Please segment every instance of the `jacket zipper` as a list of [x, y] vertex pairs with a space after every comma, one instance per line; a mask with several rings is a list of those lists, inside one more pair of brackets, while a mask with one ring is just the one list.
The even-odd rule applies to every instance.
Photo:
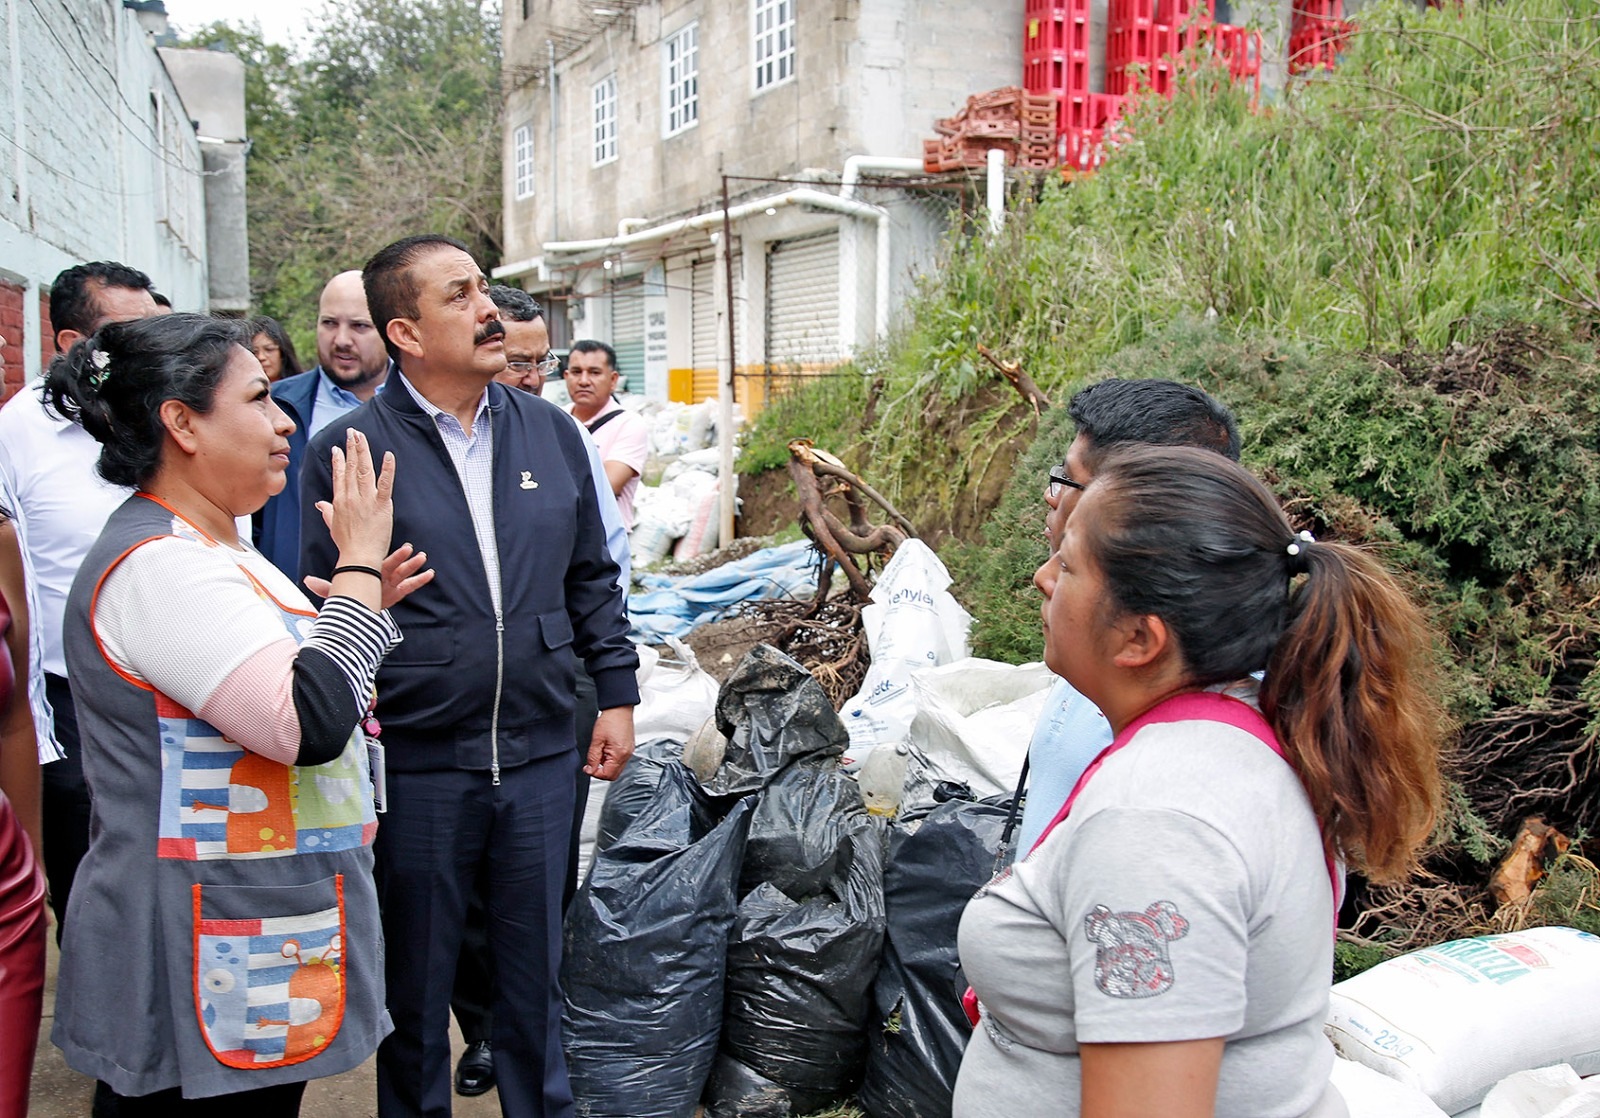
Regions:
[[492, 784], [496, 786], [500, 785], [500, 767], [498, 753], [498, 724], [504, 673], [503, 638], [504, 627], [502, 611], [496, 608], [496, 683], [491, 720], [491, 764]]

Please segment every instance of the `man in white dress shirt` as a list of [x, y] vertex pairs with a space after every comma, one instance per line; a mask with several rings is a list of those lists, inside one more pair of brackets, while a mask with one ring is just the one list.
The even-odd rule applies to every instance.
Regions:
[[[39, 608], [32, 620], [41, 642], [47, 694], [53, 713], [53, 730], [65, 756], [42, 769], [44, 858], [59, 939], [73, 878], [88, 842], [89, 798], [82, 771], [76, 717], [67, 678], [62, 642], [63, 616], [67, 594], [83, 559], [112, 512], [127, 498], [129, 490], [105, 482], [95, 469], [101, 447], [82, 428], [46, 410], [41, 397], [42, 379], [27, 384], [0, 411], [0, 476], [17, 503], [10, 511], [18, 520], [35, 581]], [[163, 313], [152, 295], [152, 282], [144, 272], [118, 263], [102, 261], [69, 267], [55, 278], [49, 299], [56, 352], [63, 353], [104, 325]]]

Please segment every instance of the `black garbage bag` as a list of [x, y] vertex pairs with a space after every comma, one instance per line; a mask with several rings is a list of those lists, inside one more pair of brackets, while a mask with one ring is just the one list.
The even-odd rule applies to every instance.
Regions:
[[772, 884], [791, 898], [804, 899], [826, 891], [841, 875], [841, 847], [848, 834], [873, 818], [865, 812], [858, 783], [838, 770], [835, 756], [801, 758], [778, 772], [758, 797], [751, 824], [740, 882], [741, 897], [762, 883]]
[[814, 1099], [798, 1104], [793, 1093], [763, 1077], [727, 1053], [718, 1052], [704, 1097], [704, 1118], [790, 1118], [797, 1114], [809, 1114], [824, 1108], [833, 1100], [825, 1098]]
[[884, 879], [887, 930], [881, 964], [874, 986], [866, 1072], [858, 1101], [871, 1118], [950, 1118], [953, 1087], [971, 1028], [960, 1002], [968, 984], [958, 965], [957, 930], [962, 912], [973, 894], [994, 876], [1010, 802], [991, 801], [942, 803], [919, 821], [891, 828]]
[[[652, 800], [666, 767], [680, 763], [684, 744], [671, 738], [659, 738], [640, 743], [617, 779], [605, 788], [605, 798], [598, 823], [595, 850], [597, 854], [611, 846], [631, 822]], [[597, 794], [599, 788], [591, 786], [591, 795]]]
[[[788, 1092], [793, 1114], [805, 1115], [855, 1093], [864, 1067], [871, 984], [878, 967], [885, 924], [882, 890], [883, 828], [877, 819], [861, 814], [855, 828], [839, 840], [838, 876], [823, 893], [798, 902], [768, 882], [758, 886], [741, 902], [730, 939], [722, 1051], [761, 1079]], [[708, 1094], [711, 1118], [740, 1113], [729, 1105], [740, 1097], [719, 1080]]]
[[717, 729], [730, 740], [722, 764], [704, 788], [713, 795], [750, 793], [762, 789], [779, 770], [800, 757], [836, 757], [842, 754], [850, 738], [819, 683], [795, 660], [767, 644], [758, 644], [747, 653], [719, 691], [716, 707]]
[[728, 934], [734, 918], [737, 882], [753, 801], [740, 800], [718, 820], [723, 804], [704, 796], [682, 764], [665, 767], [652, 800], [607, 850], [597, 855], [591, 875], [574, 900], [567, 917], [562, 981], [566, 996], [563, 1033], [577, 1115], [589, 1118], [692, 1118], [716, 1055], [722, 1017]]

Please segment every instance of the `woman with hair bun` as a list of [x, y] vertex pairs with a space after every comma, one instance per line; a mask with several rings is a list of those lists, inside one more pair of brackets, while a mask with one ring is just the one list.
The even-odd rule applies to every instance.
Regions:
[[1108, 453], [1065, 526], [1061, 547], [1034, 575], [1042, 594], [1047, 664], [1100, 706], [1115, 733], [1030, 854], [972, 899], [960, 925], [960, 954], [981, 1008], [954, 1093], [956, 1118], [1081, 1115], [1087, 1118], [1237, 1116], [1338, 1118], [1347, 1110], [1328, 1080], [1335, 1054], [1322, 1032], [1331, 978], [1333, 933], [1346, 864], [1377, 881], [1403, 877], [1430, 832], [1440, 800], [1438, 753], [1445, 722], [1432, 685], [1429, 632], [1417, 608], [1378, 563], [1357, 548], [1295, 533], [1269, 491], [1240, 467], [1203, 449], [1139, 447]]
[[68, 600], [64, 635], [96, 825], [68, 905], [53, 1036], [71, 1066], [98, 1079], [93, 1114], [103, 1116], [214, 1114], [220, 1102], [239, 1115], [297, 1115], [305, 1080], [346, 1071], [364, 1062], [391, 1027], [383, 999], [382, 950], [370, 846], [376, 822], [364, 722], [378, 665], [401, 636], [384, 610], [432, 577], [406, 546], [389, 553], [394, 459], [375, 471], [366, 442], [356, 432], [333, 455], [334, 497], [323, 509], [340, 553], [330, 581], [307, 580], [326, 599], [320, 611], [237, 532], [237, 524], [283, 487], [292, 423], [276, 405], [241, 324], [180, 314], [105, 326], [50, 367], [45, 399], [101, 442], [100, 474], [137, 491], [112, 515], [79, 572]]

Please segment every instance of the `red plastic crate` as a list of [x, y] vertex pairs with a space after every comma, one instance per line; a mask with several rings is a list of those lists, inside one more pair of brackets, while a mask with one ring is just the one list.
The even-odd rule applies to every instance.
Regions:
[[1025, 52], [1023, 68], [1025, 85], [1029, 93], [1038, 94], [1048, 93], [1059, 95], [1072, 91], [1088, 92], [1089, 61], [1087, 52], [1031, 52]]
[[1103, 128], [1120, 119], [1125, 99], [1122, 95], [1110, 93], [1097, 93], [1090, 96], [1088, 109], [1089, 113], [1088, 128]]

